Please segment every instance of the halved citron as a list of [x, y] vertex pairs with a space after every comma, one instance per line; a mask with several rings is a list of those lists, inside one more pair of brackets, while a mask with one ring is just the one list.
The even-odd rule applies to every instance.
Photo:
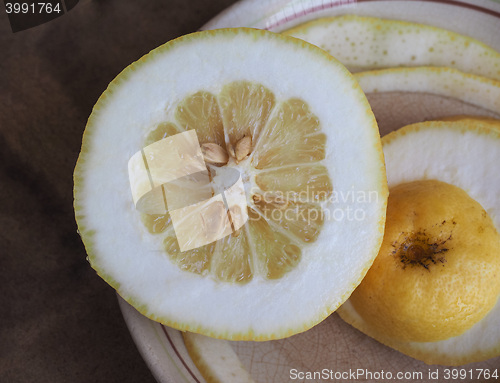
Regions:
[[351, 15], [340, 16], [316, 19], [283, 32], [285, 34], [305, 40], [326, 50], [353, 71], [397, 67], [436, 66], [456, 68], [462, 71], [500, 80], [500, 53], [478, 40], [447, 30], [427, 25], [403, 21]]
[[500, 180], [498, 169], [500, 158], [500, 130], [491, 126], [495, 122], [469, 119], [427, 122], [407, 126], [383, 138], [390, 192], [384, 241], [378, 256], [364, 280], [338, 312], [342, 319], [373, 338], [406, 354], [429, 363], [449, 365], [457, 365], [485, 360], [500, 355], [500, 333], [498, 325], [500, 318]]
[[[220, 338], [258, 340], [282, 338], [310, 328], [335, 310], [360, 282], [374, 258], [382, 240], [387, 193], [383, 156], [376, 123], [366, 98], [351, 74], [336, 60], [317, 47], [300, 40], [263, 31], [248, 29], [227, 29], [190, 34], [161, 46], [124, 70], [101, 96], [89, 119], [75, 173], [75, 211], [79, 229], [93, 267], [126, 300], [146, 316], [173, 327]], [[178, 171], [173, 164], [193, 173], [201, 157], [204, 171], [172, 183], [166, 179]], [[234, 174], [244, 188], [236, 189], [228, 181]], [[155, 211], [165, 199], [168, 211]], [[150, 192], [159, 198], [141, 202]]]

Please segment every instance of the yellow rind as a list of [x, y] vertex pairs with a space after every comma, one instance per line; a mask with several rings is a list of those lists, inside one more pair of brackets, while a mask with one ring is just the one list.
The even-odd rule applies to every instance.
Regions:
[[[493, 347], [479, 351], [474, 351], [474, 354], [456, 356], [443, 353], [438, 353], [438, 351], [432, 348], [432, 342], [421, 343], [429, 346], [429, 351], [424, 351], [417, 347], [418, 342], [403, 342], [388, 338], [373, 330], [357, 313], [350, 301], [348, 300], [336, 311], [343, 320], [358, 330], [385, 345], [428, 364], [434, 364], [454, 366], [458, 366], [470, 363], [479, 362], [496, 357], [500, 355], [500, 343]], [[500, 145], [500, 132], [499, 125], [500, 121], [493, 119], [472, 118], [461, 116], [454, 118], [446, 119], [442, 121], [431, 121], [409, 125], [390, 133], [382, 138], [382, 143], [384, 147], [390, 144], [401, 137], [415, 133], [423, 130], [445, 128], [453, 124], [453, 129], [457, 129], [463, 133], [470, 132], [485, 136], [493, 140], [498, 140]], [[500, 227], [496, 228], [500, 233]], [[500, 304], [500, 298], [496, 305]]]
[[[298, 37], [322, 47], [353, 71], [377, 69], [392, 67], [438, 66], [455, 68], [468, 72], [500, 80], [500, 53], [481, 41], [441, 28], [429, 25], [406, 21], [354, 15], [344, 15], [315, 19], [282, 32], [284, 34]], [[358, 52], [354, 52], [348, 47], [355, 42], [343, 42], [343, 37], [350, 40], [356, 40], [356, 27], [361, 27], [364, 34], [370, 31], [369, 35], [374, 41], [363, 41], [359, 43], [368, 46], [373, 42], [378, 49], [386, 48], [387, 50], [377, 52], [373, 46], [361, 57], [363, 48]], [[447, 53], [440, 50], [450, 46], [461, 52], [469, 48], [476, 49], [476, 55], [473, 59], [480, 60], [473, 66], [469, 66], [470, 56], [462, 52], [455, 60], [449, 59]], [[429, 56], [424, 60], [418, 56], [412, 43], [411, 38], [424, 34], [431, 38], [424, 40], [420, 37], [417, 43], [422, 44], [420, 53]], [[404, 54], [415, 53], [409, 60], [393, 51], [399, 39], [406, 43]], [[325, 30], [331, 31], [332, 35], [319, 37], [314, 32], [321, 34]], [[388, 41], [392, 41], [392, 46], [377, 47], [377, 44], [384, 44]], [[354, 26], [353, 30], [342, 31], [346, 24]], [[330, 40], [337, 44], [337, 48], [327, 47]], [[395, 64], [393, 60], [402, 60]]]
[[[174, 39], [155, 49], [126, 68], [110, 83], [95, 105], [89, 118], [83, 136], [81, 149], [74, 172], [74, 210], [79, 232], [88, 254], [88, 260], [99, 276], [118, 292], [120, 296], [144, 316], [168, 326], [183, 331], [189, 331], [220, 339], [261, 341], [284, 338], [307, 330], [319, 323], [339, 307], [328, 307], [311, 320], [297, 327], [284, 329], [270, 334], [256, 334], [251, 330], [233, 333], [222, 330], [213, 331], [194, 322], [180, 323], [169, 318], [155, 316], [147, 305], [142, 304], [133, 297], [123, 293], [119, 283], [100, 267], [93, 239], [94, 230], [87, 228], [86, 216], [82, 213], [86, 192], [85, 173], [93, 170], [85, 167], [86, 158], [90, 153], [89, 149], [91, 138], [96, 128], [95, 121], [100, 111], [106, 107], [109, 98], [132, 73], [160, 55], [187, 41], [202, 38], [211, 38], [221, 35], [244, 33], [251, 35], [255, 39], [266, 36], [272, 32], [249, 28], [228, 28], [194, 33]], [[376, 122], [368, 102], [365, 98], [362, 90], [349, 71], [341, 66], [337, 67], [342, 70], [346, 77], [353, 79], [352, 83], [359, 103], [365, 106], [366, 113], [370, 116], [372, 129], [373, 141], [376, 150], [379, 154], [380, 162], [378, 185], [379, 196], [384, 202], [380, 210], [380, 222], [377, 228], [380, 234], [378, 242], [363, 272], [352, 285], [352, 289], [341, 297], [342, 302], [346, 300], [365, 275], [376, 256], [382, 242], [388, 193], [385, 168], [383, 160], [384, 156]], [[337, 60], [321, 49], [300, 39], [272, 33], [276, 38], [309, 50], [323, 60], [337, 64]]]
[[[388, 134], [382, 138], [382, 142], [383, 146], [387, 145], [391, 143], [402, 136], [427, 129], [435, 129], [441, 127], [448, 127], [451, 123], [454, 129], [458, 130], [464, 133], [472, 131], [480, 135], [486, 135], [493, 139], [500, 139], [500, 133], [497, 129], [486, 123], [478, 124], [475, 117], [471, 118], [453, 120], [453, 118], [448, 119], [446, 118], [441, 121], [430, 121], [417, 123], [409, 125]], [[488, 119], [484, 121], [499, 121], [494, 119]]]
[[500, 130], [500, 120], [493, 118], [480, 116], [466, 115], [458, 115], [445, 117], [438, 119], [441, 121], [459, 121], [468, 124], [473, 124], [477, 127], [485, 127]]

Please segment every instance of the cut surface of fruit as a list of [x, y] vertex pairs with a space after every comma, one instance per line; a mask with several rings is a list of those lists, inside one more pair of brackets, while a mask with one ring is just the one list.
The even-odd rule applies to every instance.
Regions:
[[[500, 156], [500, 131], [485, 124], [475, 124], [473, 119], [459, 119], [455, 121], [426, 122], [408, 126], [383, 137], [389, 187], [395, 198], [389, 200], [387, 226], [381, 252], [367, 275], [366, 285], [355, 291], [352, 296], [337, 312], [347, 322], [373, 338], [406, 354], [429, 363], [455, 365], [480, 361], [500, 355], [500, 332], [498, 328], [500, 310], [498, 278], [500, 263], [499, 241], [500, 215], [500, 179], [496, 164]], [[441, 319], [445, 324], [441, 335], [433, 327], [426, 315], [438, 317], [444, 315]], [[387, 302], [378, 306], [378, 313], [370, 311], [370, 299]], [[379, 289], [384, 275], [387, 286], [394, 284], [392, 289]], [[407, 231], [411, 243], [406, 243], [403, 237]], [[434, 188], [432, 197], [426, 196], [427, 192]], [[398, 314], [401, 321], [390, 314]], [[389, 323], [383, 324], [383, 315]], [[429, 301], [419, 301], [427, 296]], [[384, 306], [388, 311], [382, 314]], [[488, 280], [487, 286], [481, 285]]]
[[[188, 330], [220, 338], [259, 340], [282, 338], [312, 327], [337, 308], [358, 285], [373, 260], [382, 239], [387, 193], [383, 156], [376, 124], [365, 96], [349, 72], [341, 64], [315, 46], [296, 39], [268, 32], [241, 28], [202, 32], [181, 37], [155, 50], [123, 71], [110, 85], [94, 108], [85, 132], [81, 153], [75, 172], [75, 210], [79, 229], [93, 267], [121, 296], [147, 317], [181, 330]], [[165, 158], [173, 164], [183, 156], [157, 150], [180, 136], [195, 131], [196, 135], [207, 171], [164, 184], [159, 160]], [[164, 212], [136, 210], [134, 202], [150, 192], [166, 203]], [[245, 191], [241, 193], [228, 181], [236, 173]], [[192, 243], [203, 235], [204, 245]], [[159, 206], [146, 201], [149, 210]]]
[[350, 15], [317, 19], [293, 28], [282, 33], [305, 40], [326, 50], [353, 71], [395, 67], [438, 66], [456, 68], [468, 73], [472, 73], [500, 80], [500, 53], [478, 40], [443, 29], [427, 25], [402, 21]]

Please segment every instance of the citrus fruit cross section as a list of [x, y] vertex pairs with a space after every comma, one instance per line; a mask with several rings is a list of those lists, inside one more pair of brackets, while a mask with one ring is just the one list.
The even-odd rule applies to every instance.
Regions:
[[[217, 96], [203, 90], [188, 96], [177, 106], [174, 120], [160, 123], [152, 129], [145, 140], [146, 147], [129, 160], [129, 174], [135, 203], [139, 210], [153, 215], [142, 219], [151, 233], [164, 235], [165, 251], [179, 267], [197, 273], [206, 273], [212, 269], [212, 276], [219, 280], [242, 282], [250, 280], [256, 272], [267, 278], [278, 278], [295, 267], [300, 260], [302, 246], [316, 239], [323, 225], [322, 203], [331, 195], [333, 187], [327, 168], [318, 162], [324, 159], [326, 136], [321, 131], [319, 120], [309, 109], [307, 103], [297, 98], [286, 100], [277, 106], [274, 93], [261, 84], [244, 81], [228, 83]], [[216, 193], [217, 182], [229, 186], [224, 192]], [[228, 183], [231, 173], [237, 181]], [[249, 191], [248, 204], [244, 184]], [[230, 170], [237, 170], [238, 178]]]
[[324, 50], [297, 39], [256, 29], [236, 28], [193, 33], [168, 42], [123, 70], [110, 84], [93, 109], [85, 131], [80, 155], [75, 171], [75, 215], [92, 267], [128, 302], [145, 316], [174, 328], [234, 340], [264, 340], [281, 338], [304, 331], [323, 320], [346, 300], [367, 271], [382, 242], [388, 191], [379, 132], [368, 101], [351, 73]]

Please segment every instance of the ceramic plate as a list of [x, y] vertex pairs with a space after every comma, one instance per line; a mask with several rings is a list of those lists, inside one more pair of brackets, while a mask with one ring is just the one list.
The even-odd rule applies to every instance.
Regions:
[[[320, 324], [308, 331], [283, 340], [264, 342], [229, 342], [254, 380], [260, 383], [274, 383], [295, 381], [293, 371], [319, 371], [326, 369], [343, 373], [355, 371], [364, 372], [359, 381], [378, 381], [390, 371], [393, 381], [398, 381], [397, 373], [407, 373], [402, 381], [434, 382], [437, 373], [443, 380], [446, 366], [429, 366], [382, 345], [346, 324], [335, 313]], [[304, 22], [320, 17], [347, 14], [353, 14], [411, 21], [437, 26], [476, 38], [500, 51], [500, 0], [479, 0], [475, 1], [433, 0], [420, 1], [344, 0], [335, 1], [319, 0], [244, 0], [227, 9], [204, 26], [203, 29], [246, 26], [279, 32]], [[206, 382], [203, 378], [188, 355], [180, 332], [145, 318], [119, 297], [120, 306], [128, 327], [139, 350], [158, 382]], [[434, 95], [410, 93], [367, 94], [377, 119], [382, 135], [406, 124], [456, 114], [495, 114], [461, 102]], [[485, 362], [462, 366], [467, 370], [479, 368], [500, 369], [500, 357]], [[339, 381], [354, 380], [352, 375], [343, 375], [349, 379], [334, 379], [322, 381]], [[477, 375], [469, 376], [462, 381], [478, 381]]]

